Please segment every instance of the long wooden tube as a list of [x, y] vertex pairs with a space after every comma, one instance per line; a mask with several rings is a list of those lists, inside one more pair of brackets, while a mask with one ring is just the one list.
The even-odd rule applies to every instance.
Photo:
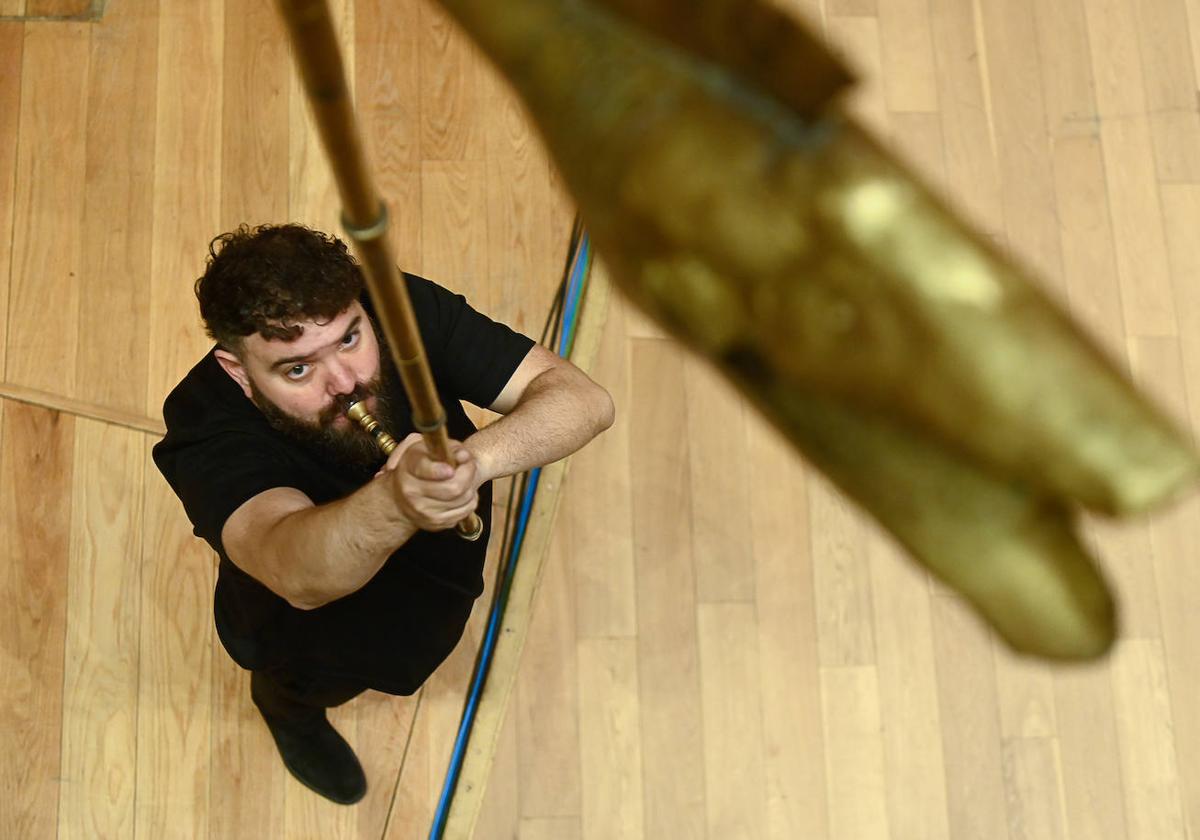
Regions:
[[[342, 223], [358, 257], [383, 330], [389, 343], [411, 405], [414, 424], [436, 459], [452, 464], [445, 414], [434, 383], [407, 290], [387, 242], [388, 212], [374, 187], [358, 131], [356, 118], [345, 80], [344, 67], [326, 0], [278, 0], [314, 119], [327, 154], [343, 206]], [[458, 535], [474, 541], [482, 534], [482, 521], [474, 512], [456, 526]]]

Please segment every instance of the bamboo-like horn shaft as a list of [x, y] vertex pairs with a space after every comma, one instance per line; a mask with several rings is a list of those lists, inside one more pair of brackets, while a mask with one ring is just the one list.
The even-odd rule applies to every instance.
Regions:
[[[343, 206], [342, 223], [354, 245], [383, 330], [389, 343], [413, 411], [413, 421], [435, 458], [452, 464], [445, 414], [434, 383], [407, 290], [387, 241], [388, 218], [386, 208], [374, 187], [359, 134], [334, 27], [325, 0], [277, 0], [286, 25], [308, 100], [334, 175]], [[460, 536], [473, 541], [482, 534], [482, 522], [475, 513], [455, 526]]]

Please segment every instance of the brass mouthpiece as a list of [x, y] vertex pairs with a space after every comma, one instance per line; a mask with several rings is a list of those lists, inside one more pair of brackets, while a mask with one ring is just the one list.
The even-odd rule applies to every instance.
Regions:
[[396, 441], [366, 409], [362, 401], [354, 397], [349, 397], [345, 402], [345, 410], [347, 415], [361, 426], [368, 434], [372, 436], [386, 457], [398, 446]]

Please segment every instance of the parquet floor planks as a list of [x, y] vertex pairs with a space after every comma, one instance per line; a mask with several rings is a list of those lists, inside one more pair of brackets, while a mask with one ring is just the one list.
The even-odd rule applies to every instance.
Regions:
[[[227, 761], [229, 751], [217, 736], [227, 731], [226, 718], [216, 717], [216, 675], [236, 672], [215, 667], [216, 640], [208, 601], [215, 582], [215, 559], [207, 546], [194, 538], [176, 498], [145, 452], [154, 438], [145, 434], [139, 444], [144, 457], [141, 550], [136, 560], [140, 574], [137, 745], [137, 790], [135, 836], [221, 836], [231, 811], [236, 819], [239, 802], [219, 795], [246, 777]], [[216, 808], [210, 795], [217, 793]]]
[[[151, 350], [143, 327], [151, 318], [150, 300], [153, 191], [156, 99], [155, 88], [145, 82], [157, 68], [158, 20], [155, 4], [114, 4], [105, 17], [105, 26], [93, 29], [87, 97], [83, 206], [80, 250], [87, 277], [79, 282], [78, 341], [73, 395], [80, 400], [129, 412], [143, 412]], [[121, 372], [113, 373], [111, 359], [122, 359]]]
[[[615, 299], [593, 374], [616, 398], [619, 422], [572, 463], [527, 646], [478, 826], [481, 840], [727, 837], [895, 840], [1162, 840], [1200, 836], [1200, 660], [1196, 656], [1200, 503], [1194, 493], [1173, 509], [1132, 523], [1086, 520], [1086, 532], [1123, 604], [1122, 640], [1110, 660], [1084, 668], [1057, 668], [1018, 660], [802, 463], [733, 391], [625, 302]], [[163, 395], [207, 348], [190, 291], [213, 236], [238, 224], [297, 219], [336, 230], [337, 202], [270, 5], [211, 0], [110, 0], [101, 21], [0, 21], [0, 596], [0, 748], [0, 837], [409, 838], [424, 836], [435, 807], [483, 619], [482, 605], [457, 651], [416, 698], [366, 694], [333, 714], [367, 767], [372, 790], [357, 809], [334, 808], [289, 777], [248, 697], [248, 682], [216, 641], [210, 613], [215, 564], [149, 459]], [[816, 23], [865, 75], [852, 107], [992, 240], [1034, 268], [1110, 354], [1186, 428], [1200, 429], [1200, 112], [1200, 4], [1195, 0], [1065, 0], [1052, 4], [990, 0], [775, 0]], [[573, 210], [517, 103], [458, 29], [430, 0], [335, 0], [362, 123], [402, 265], [463, 293], [481, 309], [536, 336], [560, 273]], [[0, 0], [0, 15], [50, 9], [50, 0]]]
[[[8, 318], [16, 183], [16, 158], [18, 146], [18, 132], [11, 130], [0, 131], [0, 370], [4, 369], [7, 353]], [[20, 120], [20, 96], [24, 39], [24, 23], [0, 22], [0, 125], [17, 126]]]
[[85, 145], [77, 140], [85, 134], [91, 27], [83, 23], [25, 23], [21, 79], [21, 107], [18, 121], [5, 129], [17, 134], [17, 165], [13, 207], [13, 251], [8, 289], [8, 321], [5, 381], [49, 392], [73, 395], [75, 384], [75, 359], [79, 343], [78, 316], [81, 281], [81, 197], [85, 182]]
[[0, 554], [4, 559], [0, 588], [7, 606], [0, 621], [0, 651], [3, 657], [4, 688], [0, 701], [0, 742], [11, 759], [0, 770], [0, 788], [6, 806], [0, 812], [0, 835], [34, 839], [57, 836], [60, 823], [59, 801], [63, 771], [64, 704], [64, 661], [71, 562], [72, 489], [74, 466], [75, 418], [32, 406], [7, 403], [4, 410], [0, 467]]
[[143, 434], [90, 420], [77, 421], [74, 438], [70, 557], [67, 588], [62, 731], [62, 776], [71, 783], [59, 786], [59, 837], [129, 836], [135, 825], [140, 634], [140, 571], [145, 450]]

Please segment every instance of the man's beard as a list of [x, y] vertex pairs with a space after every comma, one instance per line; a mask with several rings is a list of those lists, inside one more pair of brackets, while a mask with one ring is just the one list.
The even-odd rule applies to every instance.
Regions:
[[[340, 429], [333, 425], [338, 416], [346, 417], [340, 398], [321, 412], [315, 420], [303, 420], [287, 413], [263, 394], [251, 379], [251, 399], [274, 429], [308, 448], [315, 450], [329, 461], [365, 470], [373, 470], [381, 465], [385, 457], [374, 438], [351, 419], [349, 426]], [[372, 380], [355, 388], [355, 396], [361, 401], [374, 396], [375, 404], [372, 414], [389, 434], [394, 435], [399, 426], [396, 415], [403, 400], [403, 389], [394, 363], [386, 346], [380, 341], [380, 373]]]

